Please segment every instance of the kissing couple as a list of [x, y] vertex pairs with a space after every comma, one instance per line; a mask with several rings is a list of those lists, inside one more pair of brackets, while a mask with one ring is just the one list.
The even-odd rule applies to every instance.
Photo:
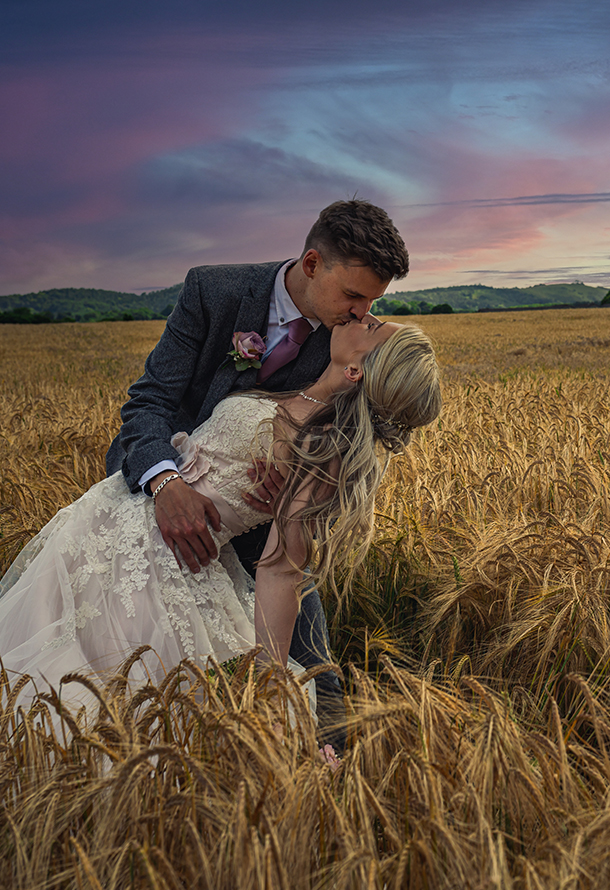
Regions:
[[[202, 266], [190, 271], [160, 341], [148, 357], [142, 377], [130, 387], [120, 431], [107, 453], [107, 477], [54, 517], [23, 550], [0, 582], [0, 655], [6, 670], [57, 685], [65, 673], [86, 669], [101, 678], [139, 645], [150, 644], [155, 654], [141, 677], [156, 679], [185, 657], [204, 666], [210, 656], [220, 663], [260, 645], [259, 662], [296, 663], [306, 669], [332, 662], [328, 634], [318, 590], [325, 582], [334, 591], [334, 571], [364, 558], [374, 530], [374, 499], [390, 455], [407, 447], [413, 430], [434, 420], [441, 410], [439, 371], [430, 340], [415, 326], [381, 322], [369, 314], [374, 300], [408, 271], [408, 255], [403, 241], [386, 212], [366, 201], [336, 202], [319, 213], [298, 259], [254, 265]], [[343, 747], [341, 685], [330, 669], [315, 676], [321, 741]], [[70, 704], [71, 685], [62, 689], [62, 701]]]

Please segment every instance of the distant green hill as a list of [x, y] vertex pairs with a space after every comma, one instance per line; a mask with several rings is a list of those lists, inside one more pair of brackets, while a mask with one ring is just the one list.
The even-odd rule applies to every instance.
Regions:
[[[88, 288], [72, 288], [54, 289], [22, 295], [16, 294], [0, 297], [0, 313], [14, 315], [14, 310], [23, 309], [30, 309], [32, 313], [44, 314], [54, 321], [68, 320], [81, 321], [117, 320], [126, 317], [135, 319], [166, 318], [176, 301], [181, 285], [176, 285], [169, 288], [139, 295], [130, 293]], [[11, 317], [0, 320], [10, 321], [19, 321]]]
[[[22, 295], [16, 294], [0, 297], [0, 322], [25, 323], [57, 321], [89, 321], [164, 318], [168, 316], [176, 301], [182, 285], [177, 284], [168, 288], [141, 294], [86, 288], [72, 288], [54, 289]], [[524, 288], [498, 288], [482, 285], [458, 286], [393, 293], [377, 301], [374, 308], [379, 314], [412, 313], [447, 311], [470, 312], [487, 309], [534, 308], [562, 304], [600, 304], [608, 292], [606, 288], [589, 286], [577, 282], [570, 284], [540, 285]]]
[[522, 307], [538, 308], [546, 306], [565, 304], [600, 304], [607, 292], [606, 288], [589, 286], [579, 282], [568, 284], [537, 285], [524, 288], [498, 288], [482, 285], [457, 286], [393, 293], [376, 302], [375, 307], [378, 312], [389, 314], [383, 304], [395, 301], [408, 307], [413, 311], [430, 311], [419, 305], [422, 303], [430, 307], [448, 304], [454, 311], [465, 312], [472, 312], [484, 309], [508, 309]]

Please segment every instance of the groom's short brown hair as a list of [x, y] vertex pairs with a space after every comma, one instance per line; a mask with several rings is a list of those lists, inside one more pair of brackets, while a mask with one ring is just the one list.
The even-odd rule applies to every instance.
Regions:
[[403, 278], [407, 274], [409, 267], [408, 253], [401, 236], [386, 212], [382, 209], [364, 200], [355, 199], [348, 201], [338, 201], [323, 209], [306, 238], [304, 253], [311, 249], [317, 250], [327, 264], [356, 262], [370, 267], [382, 281]]

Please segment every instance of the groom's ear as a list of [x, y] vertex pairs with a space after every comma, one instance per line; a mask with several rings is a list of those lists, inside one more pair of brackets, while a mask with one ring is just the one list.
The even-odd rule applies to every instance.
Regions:
[[300, 261], [302, 266], [303, 271], [306, 276], [311, 279], [314, 277], [316, 271], [320, 269], [322, 264], [322, 258], [320, 254], [317, 250], [310, 248], [304, 255]]

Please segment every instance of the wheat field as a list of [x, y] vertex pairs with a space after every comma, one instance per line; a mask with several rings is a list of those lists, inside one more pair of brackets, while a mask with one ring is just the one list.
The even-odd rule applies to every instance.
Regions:
[[[0, 702], [0, 886], [10, 888], [212, 888], [222, 890], [501, 888], [577, 890], [610, 886], [610, 626], [609, 384], [610, 310], [565, 310], [423, 317], [416, 320], [433, 337], [443, 370], [445, 407], [437, 423], [417, 435], [407, 455], [394, 461], [378, 500], [376, 541], [342, 611], [327, 602], [333, 647], [348, 690], [349, 744], [340, 769], [334, 773], [317, 755], [316, 727], [291, 676], [255, 677], [250, 659], [204, 673], [191, 664], [178, 665], [161, 687], [130, 690], [128, 663], [99, 695], [100, 719], [86, 728], [66, 716], [65, 733], [54, 730], [52, 692], [27, 716], [15, 707], [19, 689], [3, 678]], [[162, 329], [163, 322], [102, 323], [96, 325], [0, 326], [1, 435], [0, 442], [0, 572], [54, 513], [104, 475], [104, 454], [119, 425], [118, 410]]]

